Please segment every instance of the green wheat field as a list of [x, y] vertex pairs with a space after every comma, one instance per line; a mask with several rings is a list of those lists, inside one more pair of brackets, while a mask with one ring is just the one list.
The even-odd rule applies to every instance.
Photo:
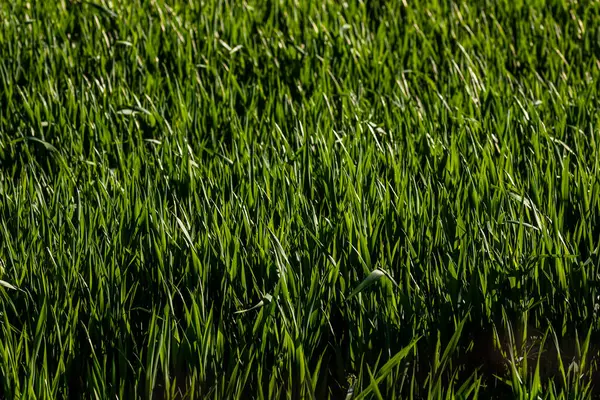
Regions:
[[600, 1], [583, 0], [239, 0], [47, 0], [0, 0], [0, 399], [585, 399], [600, 396]]

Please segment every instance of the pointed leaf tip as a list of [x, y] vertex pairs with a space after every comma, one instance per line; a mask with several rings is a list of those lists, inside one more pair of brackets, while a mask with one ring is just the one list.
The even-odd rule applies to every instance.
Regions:
[[382, 270], [378, 268], [370, 273], [352, 292], [347, 299], [348, 300], [356, 295], [383, 277], [388, 275]]
[[0, 280], [0, 286], [2, 286], [9, 289], [16, 290], [17, 290], [17, 288], [11, 284], [3, 280]]

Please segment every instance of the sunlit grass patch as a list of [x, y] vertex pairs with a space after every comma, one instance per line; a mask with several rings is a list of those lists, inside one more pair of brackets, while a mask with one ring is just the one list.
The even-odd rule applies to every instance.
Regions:
[[188, 398], [379, 398], [493, 398], [562, 399], [589, 398], [598, 394], [600, 185], [598, 92], [600, 41], [600, 4], [587, 1], [476, 2], [306, 1], [112, 1], [2, 2], [0, 10], [0, 398]]

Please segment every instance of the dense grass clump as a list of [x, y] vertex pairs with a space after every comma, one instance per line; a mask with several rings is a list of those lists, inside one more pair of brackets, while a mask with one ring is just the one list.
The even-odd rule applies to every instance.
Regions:
[[597, 359], [600, 349], [600, 100], [600, 2], [580, 0], [383, 1], [220, 0], [4, 1], [0, 1], [0, 399], [26, 399], [377, 398], [462, 398], [581, 399], [600, 393]]

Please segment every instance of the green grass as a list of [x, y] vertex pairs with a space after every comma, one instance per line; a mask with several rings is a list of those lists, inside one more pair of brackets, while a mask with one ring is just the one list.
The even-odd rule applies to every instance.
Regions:
[[600, 392], [597, 358], [600, 347], [600, 100], [600, 2], [583, 0], [509, 1], [319, 1], [283, 0], [253, 1], [115, 0], [102, 2], [2, 0], [0, 8], [0, 399], [94, 398], [99, 399], [453, 398], [586, 399]]

